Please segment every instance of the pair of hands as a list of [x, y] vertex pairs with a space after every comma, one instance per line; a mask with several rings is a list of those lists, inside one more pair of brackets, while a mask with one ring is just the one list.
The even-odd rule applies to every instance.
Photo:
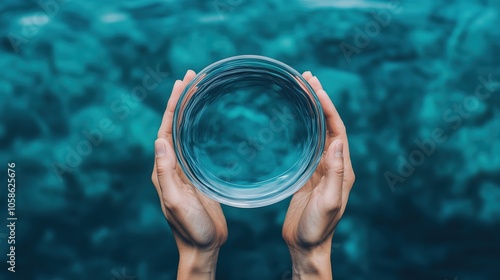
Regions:
[[[330, 259], [331, 245], [334, 231], [345, 210], [349, 194], [355, 179], [350, 158], [345, 127], [336, 109], [317, 78], [308, 71], [302, 75], [315, 91], [321, 103], [327, 126], [325, 149], [321, 160], [313, 175], [303, 187], [294, 194], [288, 209], [283, 227], [282, 234], [291, 254], [294, 279], [332, 279]], [[220, 205], [198, 191], [191, 183], [178, 165], [172, 143], [172, 122], [175, 108], [181, 93], [196, 74], [190, 69], [183, 79], [175, 82], [155, 143], [155, 162], [152, 175], [152, 180], [160, 198], [162, 210], [172, 230], [180, 253], [178, 272], [178, 279], [214, 279], [219, 248], [225, 243], [228, 233], [226, 221]]]

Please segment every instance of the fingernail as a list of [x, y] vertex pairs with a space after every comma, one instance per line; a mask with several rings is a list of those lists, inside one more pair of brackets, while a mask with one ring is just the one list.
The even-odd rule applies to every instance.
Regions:
[[309, 80], [314, 81], [320, 82], [319, 81], [318, 79], [317, 76], [314, 76]]
[[155, 152], [156, 156], [164, 156], [166, 153], [166, 149], [165, 145], [162, 140], [159, 139], [155, 141]]
[[343, 157], [343, 145], [342, 141], [338, 140], [334, 143], [334, 154], [336, 158], [340, 158]]
[[303, 75], [312, 75], [312, 72], [310, 71], [306, 71], [306, 73], [305, 71]]
[[183, 82], [180, 80], [176, 80], [173, 87], [175, 87], [173, 88], [177, 87], [180, 82]]

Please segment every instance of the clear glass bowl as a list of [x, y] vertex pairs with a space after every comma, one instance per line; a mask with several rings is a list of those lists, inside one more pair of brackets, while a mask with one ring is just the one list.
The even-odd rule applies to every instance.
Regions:
[[202, 70], [188, 85], [180, 97], [173, 117], [173, 138], [174, 148], [180, 166], [194, 186], [207, 196], [221, 203], [232, 206], [246, 208], [266, 206], [280, 201], [290, 196], [304, 185], [314, 172], [321, 158], [325, 142], [325, 121], [320, 103], [314, 91], [298, 72], [286, 65], [273, 59], [260, 56], [247, 55], [232, 57], [216, 62]]

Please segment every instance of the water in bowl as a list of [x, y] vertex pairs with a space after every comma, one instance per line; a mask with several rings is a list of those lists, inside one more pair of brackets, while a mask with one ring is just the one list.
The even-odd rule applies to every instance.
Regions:
[[294, 176], [286, 173], [302, 160], [303, 152], [308, 140], [308, 131], [311, 121], [310, 112], [303, 110], [309, 107], [305, 98], [297, 94], [297, 88], [290, 88], [290, 83], [281, 83], [275, 79], [245, 77], [247, 78], [236, 78], [232, 83], [211, 84], [204, 88], [202, 84], [199, 89], [206, 92], [203, 99], [188, 105], [186, 110], [192, 111], [190, 118], [185, 120], [191, 125], [190, 129], [183, 132], [188, 135], [182, 135], [187, 151], [202, 169], [205, 176], [214, 178], [237, 188], [247, 188], [258, 187], [268, 180], [282, 176]]

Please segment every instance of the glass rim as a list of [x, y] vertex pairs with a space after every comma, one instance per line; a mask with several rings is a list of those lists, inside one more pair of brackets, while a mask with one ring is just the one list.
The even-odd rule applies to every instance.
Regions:
[[[325, 119], [320, 102], [314, 90], [298, 71], [284, 63], [268, 57], [256, 55], [240, 55], [223, 59], [213, 63], [201, 70], [197, 74], [188, 84], [181, 94], [175, 108], [172, 125], [172, 134], [173, 146], [178, 163], [185, 174], [194, 186], [202, 193], [208, 197], [220, 203], [231, 206], [241, 208], [254, 208], [261, 207], [273, 204], [283, 200], [292, 195], [302, 187], [313, 174], [321, 159], [325, 145], [326, 131], [326, 126]], [[182, 116], [183, 105], [187, 96], [200, 81], [209, 73], [228, 63], [238, 62], [239, 60], [244, 66], [246, 62], [249, 66], [253, 62], [261, 62], [271, 66], [275, 66], [277, 71], [290, 75], [302, 88], [309, 101], [314, 105], [312, 109], [316, 117], [318, 135], [316, 135], [317, 141], [310, 161], [302, 164], [298, 174], [294, 174], [283, 186], [269, 185], [265, 189], [267, 192], [272, 187], [272, 191], [268, 192], [263, 197], [261, 187], [242, 189], [233, 188], [230, 196], [222, 192], [230, 184], [218, 184], [214, 182], [204, 182], [190, 166], [185, 157], [178, 130], [181, 124], [178, 119]], [[274, 181], [279, 176], [275, 176], [264, 181]], [[195, 97], [194, 91], [193, 94], [187, 99], [188, 101]], [[283, 174], [292, 169], [290, 166]], [[297, 162], [291, 166], [297, 165]], [[237, 198], [234, 194], [238, 194]]]

